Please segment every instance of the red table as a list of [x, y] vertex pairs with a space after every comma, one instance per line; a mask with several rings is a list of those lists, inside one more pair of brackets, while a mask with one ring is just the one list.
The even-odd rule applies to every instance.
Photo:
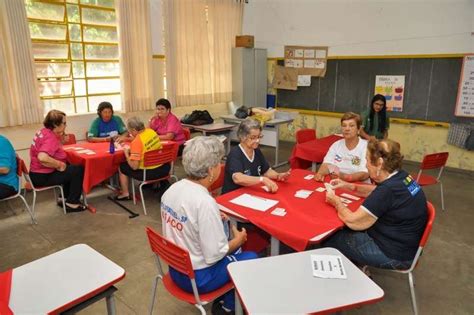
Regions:
[[[278, 254], [279, 240], [298, 251], [303, 251], [310, 243], [318, 243], [337, 230], [344, 226], [343, 222], [338, 218], [336, 211], [333, 207], [325, 202], [325, 192], [318, 192], [313, 190], [319, 187], [324, 187], [323, 183], [312, 180], [305, 180], [304, 177], [312, 172], [306, 170], [296, 169], [291, 172], [290, 178], [285, 182], [278, 182], [279, 188], [276, 194], [267, 193], [261, 188], [261, 184], [250, 187], [244, 187], [220, 196], [216, 200], [221, 210], [234, 218], [250, 222], [268, 233], [272, 236], [272, 254]], [[231, 203], [230, 201], [244, 193], [279, 201], [276, 205], [264, 212], [258, 211]], [[314, 191], [308, 198], [302, 199], [294, 196], [296, 192], [302, 189]], [[282, 217], [271, 214], [272, 210], [277, 207], [284, 208], [288, 214]], [[363, 203], [363, 198], [357, 201], [352, 201], [348, 206], [350, 210], [354, 211]], [[354, 195], [350, 191], [336, 190], [337, 195], [344, 192]]]
[[[116, 173], [121, 163], [125, 161], [123, 150], [118, 150], [116, 149], [114, 154], [109, 153], [109, 142], [91, 143], [86, 142], [84, 143], [79, 143], [71, 145], [65, 145], [64, 148], [67, 154], [68, 161], [72, 164], [83, 165], [84, 169], [83, 190], [85, 194], [89, 193], [93, 187], [99, 184], [103, 181], [109, 178]], [[96, 153], [91, 155], [82, 152], [86, 148]]]
[[291, 168], [307, 168], [303, 161], [300, 160], [311, 161], [313, 164], [313, 171], [315, 171], [315, 163], [322, 163], [331, 145], [335, 142], [344, 138], [340, 136], [335, 134], [325, 137], [321, 138], [302, 143], [296, 144], [293, 149], [292, 154], [290, 158]]

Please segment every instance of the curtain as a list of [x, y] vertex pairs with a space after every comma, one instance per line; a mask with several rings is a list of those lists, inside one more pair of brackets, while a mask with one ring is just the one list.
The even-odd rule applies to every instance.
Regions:
[[0, 127], [12, 126], [25, 124], [40, 123], [43, 119], [43, 110], [39, 95], [38, 85], [36, 76], [31, 42], [24, 1], [10, 0], [1, 0], [0, 5], [0, 113]]
[[243, 8], [243, 2], [232, 0], [164, 0], [163, 5], [166, 73], [167, 93], [169, 99], [177, 106], [186, 106], [207, 104], [230, 101], [232, 96], [231, 49], [235, 40], [235, 36], [241, 33]]
[[152, 57], [149, 8], [149, 0], [116, 0], [116, 7], [118, 22], [120, 58], [121, 76], [121, 96], [125, 111], [130, 112], [148, 110], [154, 109], [153, 96], [152, 89], [153, 85], [152, 66]]

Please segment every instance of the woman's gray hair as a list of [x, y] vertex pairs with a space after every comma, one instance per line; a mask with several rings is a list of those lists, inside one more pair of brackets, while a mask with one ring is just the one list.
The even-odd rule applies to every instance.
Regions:
[[262, 132], [262, 127], [259, 121], [249, 118], [244, 120], [240, 123], [237, 133], [237, 137], [242, 141], [251, 133], [249, 132], [253, 129], [257, 129]]
[[182, 163], [187, 176], [192, 179], [201, 179], [206, 177], [209, 172], [209, 168], [217, 166], [224, 155], [224, 146], [216, 136], [198, 136], [187, 142], [183, 151]]
[[140, 131], [145, 129], [145, 126], [143, 121], [139, 118], [135, 116], [130, 118], [127, 121], [127, 128], [129, 129], [133, 129], [137, 131]]

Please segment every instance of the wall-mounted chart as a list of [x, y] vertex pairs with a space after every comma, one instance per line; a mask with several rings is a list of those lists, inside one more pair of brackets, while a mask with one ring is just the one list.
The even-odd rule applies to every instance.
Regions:
[[468, 55], [464, 57], [459, 84], [457, 100], [455, 112], [455, 116], [470, 117], [474, 117], [474, 55]]
[[387, 103], [387, 111], [402, 112], [403, 110], [403, 105], [405, 86], [405, 76], [381, 75], [376, 75], [375, 90], [375, 94], [380, 94], [385, 96]]

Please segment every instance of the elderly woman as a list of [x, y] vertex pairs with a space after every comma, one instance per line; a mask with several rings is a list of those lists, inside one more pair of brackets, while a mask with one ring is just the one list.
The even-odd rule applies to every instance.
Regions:
[[[249, 252], [235, 253], [245, 241], [247, 237], [245, 229], [239, 230], [232, 224], [232, 230], [234, 238], [229, 241], [225, 233], [222, 218], [217, 203], [209, 193], [208, 188], [218, 179], [220, 172], [220, 161], [224, 153], [224, 147], [217, 137], [200, 137], [195, 138], [185, 146], [182, 163], [187, 177], [172, 185], [164, 194], [161, 201], [162, 229], [164, 236], [178, 245], [187, 249], [190, 255], [196, 278], [197, 289], [201, 293], [209, 292], [217, 289], [230, 281], [226, 266], [234, 261], [253, 259], [257, 257], [255, 253]], [[229, 292], [222, 296], [223, 303], [222, 308], [219, 302], [213, 305], [213, 314], [223, 314], [234, 310], [234, 292]], [[174, 282], [185, 291], [192, 292], [191, 283], [189, 277], [170, 267], [170, 275]]]
[[262, 132], [262, 128], [259, 122], [250, 118], [241, 122], [238, 129], [237, 135], [240, 140], [240, 144], [231, 149], [226, 161], [224, 181], [222, 193], [226, 193], [235, 190], [242, 186], [251, 186], [260, 183], [267, 187], [268, 191], [275, 192], [279, 189], [275, 181], [284, 181], [289, 175], [289, 171], [284, 173], [279, 173], [270, 168], [268, 163], [259, 148], [260, 139], [263, 138]]
[[[147, 180], [160, 178], [168, 175], [171, 167], [169, 163], [148, 167], [144, 167], [144, 154], [149, 151], [160, 149], [162, 146], [160, 139], [154, 130], [145, 127], [144, 123], [138, 117], [133, 117], [127, 120], [127, 127], [129, 133], [133, 138], [129, 149], [124, 147], [124, 152], [126, 161], [121, 164], [119, 170], [119, 178], [121, 190], [120, 194], [115, 197], [116, 200], [131, 200], [128, 184], [128, 177], [132, 177], [139, 180]], [[146, 168], [146, 178], [143, 178], [143, 170]]]
[[376, 185], [370, 185], [349, 183], [339, 179], [332, 180], [331, 184], [336, 188], [342, 188], [353, 191], [353, 193], [366, 198], [360, 208], [353, 212], [348, 209], [334, 193], [328, 192], [326, 196], [327, 202], [334, 206], [340, 219], [345, 223], [346, 228], [338, 232], [327, 241], [323, 245], [337, 248], [347, 257], [359, 264], [389, 269], [406, 269], [411, 265], [427, 222], [427, 204], [425, 196], [417, 182], [406, 172], [400, 169], [403, 157], [400, 152], [400, 146], [397, 142], [387, 139], [385, 140], [371, 140], [368, 146], [367, 155], [367, 166], [371, 179], [375, 181]]
[[[35, 186], [43, 186], [62, 185], [63, 187], [66, 200], [66, 212], [73, 212], [83, 211], [87, 208], [79, 202], [82, 192], [82, 188], [84, 172], [83, 167], [78, 165], [71, 165], [67, 164], [67, 156], [62, 146], [62, 138], [65, 134], [66, 122], [66, 113], [56, 110], [50, 110], [46, 116], [43, 123], [44, 127], [36, 133], [30, 148], [30, 178]], [[62, 200], [58, 200], [59, 205]]]
[[362, 113], [362, 126], [360, 132], [361, 137], [367, 140], [374, 139], [386, 139], [388, 136], [389, 122], [389, 118], [387, 114], [386, 107], [386, 98], [380, 94], [376, 94], [372, 99], [369, 108]]
[[337, 177], [348, 182], [361, 181], [367, 181], [368, 176], [365, 157], [367, 145], [367, 141], [360, 138], [358, 134], [361, 124], [360, 116], [351, 112], [346, 112], [341, 118], [341, 126], [344, 139], [338, 140], [331, 146], [314, 178], [317, 181], [323, 181], [326, 175], [333, 177]]
[[2, 135], [0, 135], [0, 200], [11, 196], [17, 193], [19, 189], [19, 181], [17, 175], [17, 167], [16, 154], [14, 149], [12, 145], [8, 139]]
[[171, 140], [177, 142], [180, 146], [180, 154], [183, 148], [183, 144], [185, 141], [185, 136], [181, 124], [179, 120], [175, 115], [171, 113], [171, 103], [166, 99], [161, 98], [156, 103], [156, 111], [154, 116], [150, 120], [150, 128], [154, 130], [159, 136], [161, 140]]
[[106, 142], [110, 141], [110, 139], [122, 134], [125, 134], [127, 130], [122, 120], [119, 116], [114, 115], [113, 107], [111, 103], [107, 102], [101, 102], [98, 107], [97, 110], [98, 117], [93, 121], [87, 134], [87, 140], [90, 142]]

